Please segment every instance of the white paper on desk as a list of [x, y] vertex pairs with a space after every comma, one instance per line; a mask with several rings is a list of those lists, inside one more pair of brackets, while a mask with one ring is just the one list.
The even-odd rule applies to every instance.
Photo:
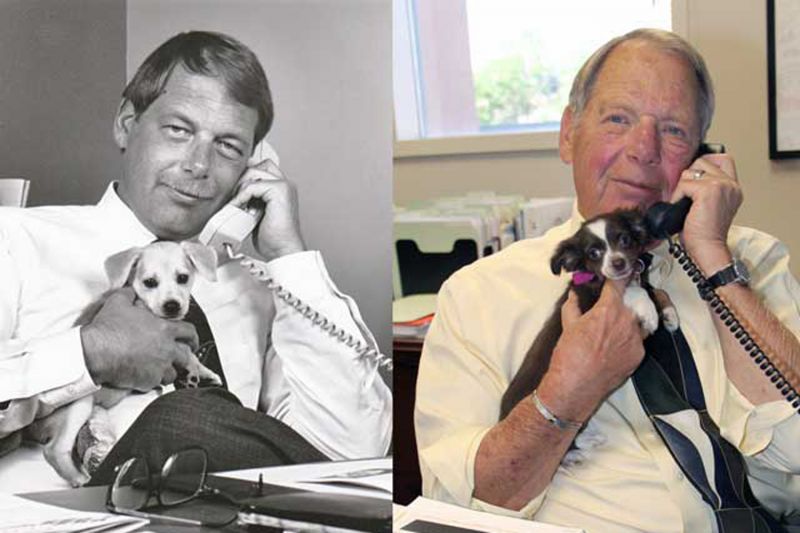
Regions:
[[[433, 531], [436, 524], [460, 528], [466, 533], [583, 533], [583, 530], [558, 526], [477, 511], [425, 498], [418, 497], [400, 513], [394, 513], [393, 531], [400, 532]], [[418, 529], [412, 524], [429, 523], [429, 528]], [[410, 529], [404, 529], [407, 525]]]
[[94, 532], [113, 533], [125, 533], [136, 530], [149, 522], [144, 519], [110, 514], [78, 511], [42, 503], [9, 494], [0, 494], [0, 533], [90, 533]]
[[[213, 475], [257, 482], [262, 474], [264, 483], [290, 487], [309, 491], [346, 494], [386, 499], [391, 499], [392, 475], [392, 457], [385, 458], [324, 462], [243, 470], [219, 473]], [[358, 477], [359, 473], [363, 474], [367, 470], [376, 475], [365, 477]]]

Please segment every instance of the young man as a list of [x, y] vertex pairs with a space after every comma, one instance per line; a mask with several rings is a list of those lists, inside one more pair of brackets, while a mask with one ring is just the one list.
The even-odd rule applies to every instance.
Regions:
[[[277, 283], [368, 345], [375, 345], [352, 300], [340, 294], [326, 272], [320, 253], [306, 250], [299, 228], [295, 190], [272, 162], [248, 162], [254, 148], [271, 127], [273, 109], [267, 79], [254, 53], [233, 38], [213, 32], [188, 32], [169, 39], [146, 59], [124, 92], [114, 124], [114, 138], [123, 156], [123, 174], [96, 206], [49, 207], [0, 211], [0, 270], [8, 283], [0, 299], [0, 437], [18, 438], [21, 428], [103, 385], [139, 390], [109, 411], [120, 439], [94, 477], [94, 482], [109, 482], [115, 465], [140, 452], [156, 465], [176, 449], [196, 444], [207, 450], [213, 470], [334, 458], [353, 458], [385, 454], [391, 434], [391, 394], [378, 374], [375, 363], [327, 334], [234, 261], [220, 264], [217, 283], [197, 283], [193, 295], [208, 325], [164, 321], [136, 305], [130, 288], [113, 293], [89, 324], [73, 325], [80, 312], [108, 288], [102, 262], [113, 253], [159, 240], [194, 239], [217, 209], [229, 202], [242, 206], [257, 198], [267, 207], [253, 237], [254, 248], [266, 262], [260, 267]], [[195, 350], [201, 342], [214, 342], [228, 391], [205, 389], [166, 393], [160, 385], [172, 384], [189, 345]], [[0, 459], [0, 467], [7, 476], [19, 455], [28, 450], [20, 450]], [[214, 340], [205, 341], [201, 329], [210, 330]]]

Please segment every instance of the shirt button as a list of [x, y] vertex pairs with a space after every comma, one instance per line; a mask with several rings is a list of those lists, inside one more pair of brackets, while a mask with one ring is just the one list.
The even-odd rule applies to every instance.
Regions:
[[678, 470], [675, 475], [676, 480], [681, 481], [683, 481], [685, 477], [682, 471]]
[[75, 395], [76, 393], [76, 387], [73, 385], [69, 385], [67, 388], [67, 393], [71, 396]]

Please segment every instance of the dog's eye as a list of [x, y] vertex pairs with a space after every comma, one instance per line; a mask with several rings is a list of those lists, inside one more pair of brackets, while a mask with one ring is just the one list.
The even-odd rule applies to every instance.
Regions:
[[593, 247], [588, 250], [588, 257], [593, 260], [597, 260], [601, 258], [602, 256], [602, 251], [598, 248]]
[[628, 234], [623, 233], [619, 237], [618, 241], [619, 245], [623, 248], [627, 248], [631, 246], [631, 238]]
[[188, 283], [189, 279], [189, 278], [188, 274], [182, 273], [177, 275], [176, 279], [177, 283], [182, 285]]
[[157, 287], [158, 286], [158, 282], [155, 277], [151, 277], [143, 280], [143, 284], [146, 288], [153, 289]]

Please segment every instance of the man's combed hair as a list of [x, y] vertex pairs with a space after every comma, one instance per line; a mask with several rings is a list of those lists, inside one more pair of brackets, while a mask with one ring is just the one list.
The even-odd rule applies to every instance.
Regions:
[[569, 106], [577, 120], [588, 103], [601, 68], [613, 50], [619, 45], [627, 41], [636, 40], [651, 43], [663, 51], [675, 54], [687, 61], [694, 73], [697, 81], [698, 93], [697, 107], [701, 138], [704, 139], [713, 117], [715, 102], [713, 84], [702, 56], [686, 41], [676, 34], [664, 30], [644, 28], [632, 31], [609, 41], [600, 48], [586, 61], [577, 74], [573, 83], [569, 97]]
[[162, 92], [171, 73], [177, 65], [181, 65], [191, 73], [221, 78], [231, 97], [239, 103], [257, 111], [258, 121], [254, 137], [254, 147], [270, 129], [274, 117], [271, 93], [266, 76], [258, 59], [250, 49], [235, 39], [220, 33], [200, 31], [189, 31], [172, 37], [151, 53], [139, 68], [123, 92], [123, 98], [131, 102], [137, 115], [141, 115]]

